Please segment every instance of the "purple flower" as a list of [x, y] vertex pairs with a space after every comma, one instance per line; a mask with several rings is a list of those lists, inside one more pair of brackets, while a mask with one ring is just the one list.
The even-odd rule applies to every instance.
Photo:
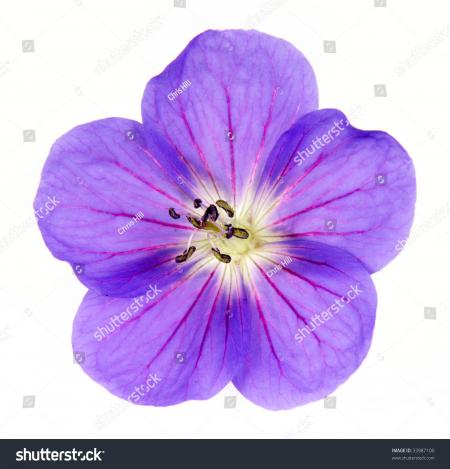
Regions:
[[89, 288], [73, 323], [73, 348], [84, 356], [81, 365], [85, 372], [112, 393], [137, 404], [165, 406], [191, 399], [207, 399], [219, 392], [230, 380], [248, 400], [269, 409], [288, 409], [329, 395], [357, 369], [369, 350], [375, 320], [376, 294], [370, 275], [383, 267], [398, 254], [398, 241], [407, 238], [414, 214], [415, 179], [412, 161], [398, 142], [382, 131], [361, 131], [351, 126], [340, 110], [318, 110], [317, 88], [313, 70], [302, 54], [287, 42], [255, 31], [208, 31], [193, 39], [177, 59], [147, 84], [142, 103], [143, 124], [122, 118], [109, 118], [76, 127], [55, 142], [46, 163], [35, 203], [37, 209], [54, 196], [60, 204], [38, 221], [45, 241], [54, 256], [70, 263], [80, 281]]

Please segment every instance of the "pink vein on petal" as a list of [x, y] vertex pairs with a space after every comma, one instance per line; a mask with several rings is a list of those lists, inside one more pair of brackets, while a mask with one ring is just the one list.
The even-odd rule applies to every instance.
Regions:
[[252, 183], [255, 176], [257, 166], [258, 166], [265, 143], [266, 138], [268, 129], [271, 123], [273, 109], [277, 95], [277, 90], [275, 87], [272, 91], [271, 103], [269, 109], [269, 113], [266, 121], [263, 128], [263, 132], [259, 148], [253, 163], [252, 171], [249, 183], [250, 184]]
[[230, 159], [231, 171], [231, 181], [232, 185], [233, 201], [235, 207], [236, 205], [236, 170], [235, 165], [234, 142], [234, 135], [232, 119], [231, 112], [231, 99], [227, 88], [225, 88], [225, 92], [227, 105], [228, 132], [232, 133], [231, 134], [232, 138], [228, 138], [229, 142]]
[[190, 139], [196, 149], [199, 156], [211, 180], [218, 195], [220, 195], [216, 182], [211, 171], [208, 163], [206, 158], [195, 137], [184, 110], [182, 106], [180, 105], [182, 119], [185, 126], [187, 128]]
[[283, 222], [296, 217], [300, 215], [316, 209], [321, 208], [329, 204], [348, 197], [355, 193], [361, 191], [360, 187], [339, 196], [334, 197], [323, 202], [313, 205], [294, 213], [281, 218], [270, 224], [267, 226], [272, 226], [277, 225]]
[[[167, 222], [145, 217], [144, 217], [139, 220], [148, 223], [158, 224], [159, 225], [178, 229], [191, 231], [195, 231], [195, 228], [188, 226], [181, 225], [173, 223]], [[133, 215], [128, 213], [118, 213], [110, 212], [106, 210], [97, 209], [92, 207], [86, 206], [80, 205], [82, 206], [74, 206], [64, 205], [64, 207], [69, 208], [80, 208], [95, 212], [96, 213], [100, 213], [117, 217], [133, 218]]]
[[192, 303], [177, 325], [172, 333], [169, 337], [164, 343], [157, 353], [150, 361], [146, 366], [147, 370], [152, 364], [159, 356], [165, 348], [170, 342], [176, 334], [180, 328], [186, 321], [192, 312], [195, 306], [198, 302], [203, 294], [212, 278], [216, 274], [217, 266], [210, 274], [208, 278], [200, 290]]
[[[278, 288], [272, 281], [265, 273], [257, 262], [253, 261], [256, 266], [260, 272], [262, 276], [269, 284], [272, 288], [282, 300], [286, 303], [290, 310], [294, 313], [296, 317], [302, 321], [305, 326], [308, 322], [304, 316], [300, 314], [297, 310], [292, 304]], [[311, 331], [313, 335], [320, 344], [320, 338], [319, 338], [314, 331]]]
[[281, 361], [276, 352], [269, 330], [268, 326], [267, 321], [262, 310], [258, 294], [255, 287], [252, 282], [252, 288], [259, 317], [260, 317], [266, 337], [269, 343], [270, 350], [276, 361], [281, 375], [284, 375], [283, 370], [281, 366]]

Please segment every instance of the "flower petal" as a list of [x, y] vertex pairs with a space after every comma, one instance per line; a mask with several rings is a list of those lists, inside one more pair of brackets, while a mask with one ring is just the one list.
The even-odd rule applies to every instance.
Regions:
[[368, 272], [360, 262], [346, 251], [312, 241], [294, 240], [268, 249], [266, 253], [255, 257], [246, 300], [247, 306], [244, 318], [244, 329], [251, 337], [243, 360], [244, 366], [232, 381], [243, 395], [256, 404], [269, 409], [289, 409], [324, 397], [333, 391], [356, 370], [366, 355], [371, 341], [376, 309], [376, 293]]
[[[207, 31], [193, 39], [182, 53], [158, 76], [152, 79], [148, 84], [143, 97], [142, 110], [144, 126], [152, 128], [160, 126], [162, 133], [178, 152], [180, 161], [189, 169], [190, 181], [203, 180], [211, 201], [221, 197], [235, 204], [243, 198], [243, 193], [258, 176], [271, 149], [281, 134], [286, 130], [302, 115], [317, 108], [317, 88], [313, 70], [302, 54], [286, 41], [256, 31], [229, 30], [225, 31]], [[174, 162], [167, 161], [168, 166]]]
[[279, 139], [264, 170], [277, 182], [271, 186], [260, 183], [261, 205], [270, 205], [270, 199], [274, 198], [264, 225], [279, 232], [283, 237], [306, 238], [338, 246], [349, 251], [362, 260], [371, 272], [379, 270], [399, 253], [399, 241], [407, 238], [413, 219], [416, 191], [414, 167], [409, 156], [396, 140], [386, 133], [378, 131], [362, 131], [351, 126], [345, 116], [339, 111], [330, 109], [313, 112], [303, 117]]
[[156, 294], [154, 287], [150, 293], [154, 298], [144, 296], [140, 299], [108, 298], [91, 291], [85, 297], [74, 321], [72, 341], [74, 351], [85, 358], [80, 365], [89, 376], [114, 394], [133, 403], [145, 405], [165, 406], [192, 399], [207, 399], [221, 390], [232, 377], [238, 364], [237, 355], [239, 337], [233, 334], [230, 322], [239, 320], [239, 316], [230, 317], [226, 313], [231, 301], [229, 285], [223, 283], [222, 267], [213, 262], [215, 268], [203, 268]]
[[82, 283], [106, 295], [130, 297], [145, 290], [148, 284], [157, 280], [161, 287], [182, 275], [181, 270], [175, 270], [174, 257], [183, 252], [193, 229], [185, 219], [174, 220], [169, 215], [168, 209], [173, 206], [179, 214], [193, 208], [184, 203], [193, 197], [186, 186], [178, 185], [163, 173], [157, 164], [158, 153], [169, 151], [160, 141], [148, 137], [145, 147], [141, 124], [125, 119], [111, 118], [76, 127], [59, 139], [53, 146], [45, 166], [35, 203], [39, 226], [48, 247], [55, 257], [70, 262]]

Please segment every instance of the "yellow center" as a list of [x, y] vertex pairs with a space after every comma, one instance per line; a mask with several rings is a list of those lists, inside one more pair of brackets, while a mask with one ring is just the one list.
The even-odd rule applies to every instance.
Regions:
[[213, 237], [212, 241], [222, 253], [225, 253], [231, 256], [233, 262], [240, 263], [245, 257], [263, 246], [264, 242], [263, 238], [259, 235], [257, 227], [246, 221], [237, 218], [232, 221], [234, 225], [244, 229], [249, 233], [249, 237], [246, 239], [241, 239], [234, 236], [228, 239], [222, 235], [217, 235]]

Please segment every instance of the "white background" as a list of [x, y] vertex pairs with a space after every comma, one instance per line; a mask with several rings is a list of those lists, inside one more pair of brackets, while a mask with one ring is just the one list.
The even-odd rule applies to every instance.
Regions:
[[[387, 0], [387, 7], [374, 7], [374, 0], [302, 0], [234, 1], [188, 0], [186, 8], [175, 8], [172, 0], [91, 0], [17, 0], [0, 5], [0, 437], [202, 437], [313, 438], [450, 437], [450, 291], [449, 287], [450, 235], [450, 142], [450, 3], [446, 0]], [[380, 299], [372, 348], [359, 370], [335, 392], [336, 409], [324, 408], [324, 400], [289, 411], [269, 412], [245, 400], [231, 385], [207, 402], [190, 402], [170, 408], [144, 407], [123, 403], [87, 377], [73, 360], [70, 341], [72, 321], [85, 290], [66, 264], [54, 259], [44, 245], [33, 216], [32, 203], [49, 147], [58, 136], [78, 124], [109, 116], [121, 116], [140, 120], [140, 101], [146, 82], [161, 71], [185, 46], [190, 39], [207, 28], [253, 28], [287, 39], [306, 55], [317, 74], [321, 107], [337, 107], [344, 111], [358, 128], [384, 130], [396, 137], [411, 154], [417, 171], [418, 197], [413, 239], [396, 260], [374, 276]], [[375, 84], [386, 84], [387, 97], [374, 97]], [[336, 53], [324, 53], [324, 41], [336, 41]], [[23, 408], [23, 396], [35, 396], [35, 408]], [[224, 408], [225, 396], [237, 396], [236, 408]], [[35, 141], [24, 142], [23, 130], [35, 130]], [[22, 50], [22, 40], [34, 40], [34, 52]], [[424, 307], [436, 308], [436, 319], [424, 318]]]

